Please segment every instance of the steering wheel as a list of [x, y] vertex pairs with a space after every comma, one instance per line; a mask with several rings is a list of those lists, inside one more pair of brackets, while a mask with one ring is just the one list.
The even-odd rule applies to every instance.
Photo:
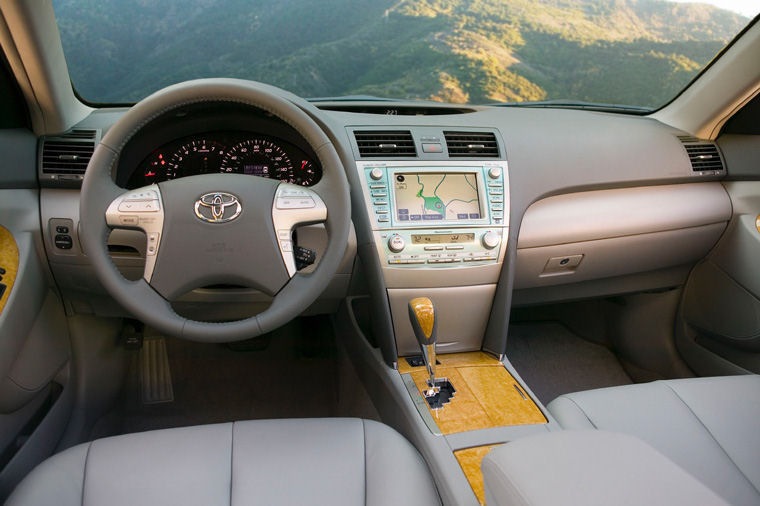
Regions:
[[[109, 130], [95, 150], [85, 173], [80, 200], [81, 241], [96, 275], [107, 290], [128, 312], [167, 335], [203, 342], [230, 342], [255, 337], [283, 325], [306, 309], [325, 289], [337, 270], [347, 245], [350, 225], [350, 202], [348, 185], [342, 164], [331, 141], [312, 118], [275, 88], [253, 82], [233, 79], [202, 79], [171, 86], [155, 93], [134, 106]], [[115, 184], [112, 175], [120, 153], [131, 138], [152, 120], [177, 108], [194, 104], [232, 102], [255, 107], [278, 117], [298, 132], [314, 150], [323, 168], [323, 177], [317, 185], [307, 188], [261, 177], [239, 174], [205, 174], [167, 181], [126, 192]], [[253, 287], [273, 297], [271, 304], [265, 311], [246, 319], [227, 322], [203, 322], [181, 317], [172, 308], [170, 302], [194, 288], [221, 283]], [[107, 240], [112, 227], [144, 230], [147, 242], [145, 270], [142, 279], [131, 282], [121, 275], [108, 254]], [[309, 275], [296, 271], [293, 253], [292, 231], [298, 225], [324, 222], [328, 235], [327, 246], [316, 268]]]

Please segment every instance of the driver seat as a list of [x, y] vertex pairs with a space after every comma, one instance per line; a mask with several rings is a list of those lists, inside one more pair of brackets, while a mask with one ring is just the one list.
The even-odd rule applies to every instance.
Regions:
[[435, 486], [425, 461], [411, 444], [390, 427], [369, 420], [332, 418], [328, 419], [293, 419], [249, 421], [151, 431], [102, 439], [70, 448], [44, 461], [21, 482], [8, 501], [9, 506], [151, 505], [160, 504], [202, 505], [285, 504], [378, 505], [403, 503], [424, 505], [441, 504]]

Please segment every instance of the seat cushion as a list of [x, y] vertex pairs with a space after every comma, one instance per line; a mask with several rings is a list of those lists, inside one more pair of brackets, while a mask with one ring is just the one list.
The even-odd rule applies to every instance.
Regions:
[[564, 429], [597, 429], [627, 433], [645, 441], [690, 473], [730, 503], [740, 505], [760, 505], [760, 375], [673, 380], [579, 392], [560, 396], [548, 405], [548, 409]]
[[376, 422], [357, 419], [289, 419], [241, 422], [153, 431], [98, 440], [66, 450], [41, 463], [18, 487], [8, 501], [9, 505], [140, 505], [167, 504], [202, 505], [295, 504], [372, 505], [395, 504], [401, 498], [414, 504], [439, 504], [439, 499], [427, 466], [417, 451], [401, 436], [392, 429]]
[[606, 506], [610, 505], [621, 506], [729, 506], [726, 502], [698, 480], [638, 438], [629, 435], [596, 430], [569, 430], [545, 433], [516, 440], [493, 449], [483, 460], [481, 467], [483, 472], [486, 503], [490, 506]]

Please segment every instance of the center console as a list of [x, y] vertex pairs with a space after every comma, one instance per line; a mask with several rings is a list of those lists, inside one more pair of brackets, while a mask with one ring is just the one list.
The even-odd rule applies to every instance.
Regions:
[[357, 161], [357, 168], [390, 303], [398, 356], [410, 355], [419, 352], [407, 314], [407, 302], [417, 296], [433, 296], [441, 315], [439, 321], [439, 353], [480, 350], [507, 244], [509, 217], [509, 183], [507, 162], [503, 160], [473, 161]]

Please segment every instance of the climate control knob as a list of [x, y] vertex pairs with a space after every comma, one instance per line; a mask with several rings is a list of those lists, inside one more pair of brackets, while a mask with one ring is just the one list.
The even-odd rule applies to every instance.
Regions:
[[390, 251], [394, 253], [398, 253], [402, 251], [405, 247], [405, 240], [400, 235], [394, 234], [389, 238], [388, 243], [388, 247]]
[[500, 238], [498, 234], [492, 231], [488, 231], [481, 237], [481, 241], [484, 247], [488, 249], [493, 249], [498, 246], [500, 242]]

